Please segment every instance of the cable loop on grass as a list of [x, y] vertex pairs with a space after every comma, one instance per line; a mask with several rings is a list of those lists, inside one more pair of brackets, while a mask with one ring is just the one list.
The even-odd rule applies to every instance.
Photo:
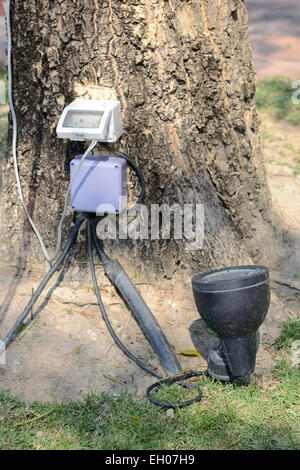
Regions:
[[[206, 372], [200, 371], [191, 370], [191, 371], [178, 374], [174, 375], [176, 376], [167, 377], [156, 382], [147, 388], [146, 395], [149, 401], [156, 405], [169, 408], [185, 407], [197, 402], [201, 401], [203, 395], [201, 390], [197, 387], [187, 383], [181, 381], [193, 377], [206, 375]], [[179, 381], [179, 385], [185, 388], [192, 388], [198, 391], [198, 395], [193, 399], [182, 402], [174, 402], [176, 403], [168, 402], [164, 402], [157, 400], [152, 396], [150, 392], [155, 389], [160, 387], [164, 384], [171, 385]]]

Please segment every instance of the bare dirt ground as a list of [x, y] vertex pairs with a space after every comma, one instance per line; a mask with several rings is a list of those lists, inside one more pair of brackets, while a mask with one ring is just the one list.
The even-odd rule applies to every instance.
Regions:
[[[150, 385], [154, 379], [125, 357], [112, 340], [100, 315], [88, 268], [80, 274], [79, 267], [74, 265], [63, 281], [53, 292], [51, 298], [47, 299], [47, 288], [38, 305], [44, 306], [35, 322], [23, 337], [23, 333], [8, 347], [6, 365], [0, 366], [0, 388], [6, 390], [26, 401], [38, 400], [47, 401], [57, 400], [64, 401], [78, 399], [91, 390], [119, 394], [126, 390], [137, 398], [144, 395], [146, 386]], [[300, 309], [300, 261], [299, 257], [300, 235], [300, 182], [293, 169], [293, 162], [300, 149], [299, 129], [283, 121], [277, 122], [266, 116], [263, 117], [264, 149], [268, 166], [269, 182], [274, 202], [286, 226], [286, 258], [277, 271], [271, 273], [272, 297], [269, 313], [261, 329], [262, 343], [259, 350], [256, 373], [258, 377], [268, 373], [274, 365], [274, 359], [268, 345], [280, 334], [280, 322], [295, 318]], [[209, 333], [200, 319], [194, 304], [190, 279], [161, 280], [159, 273], [150, 272], [144, 273], [136, 272], [133, 266], [129, 272], [160, 324], [178, 356], [183, 368], [206, 369], [205, 357], [209, 348], [217, 343], [217, 339]], [[97, 270], [104, 301], [113, 325], [120, 338], [134, 354], [162, 373], [161, 367], [154, 353], [116, 293], [105, 278], [99, 265]], [[0, 270], [0, 327], [2, 336], [23, 309], [41, 280], [41, 269], [20, 275], [16, 268], [4, 266]], [[185, 357], [179, 353], [184, 350], [194, 350], [196, 347], [203, 357]], [[54, 281], [49, 284], [49, 289], [54, 285]]]

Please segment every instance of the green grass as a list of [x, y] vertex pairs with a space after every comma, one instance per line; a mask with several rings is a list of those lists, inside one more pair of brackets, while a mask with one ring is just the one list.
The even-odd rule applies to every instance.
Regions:
[[274, 347], [278, 350], [283, 348], [287, 350], [291, 347], [293, 341], [296, 340], [300, 340], [300, 319], [295, 319], [297, 320], [284, 322], [282, 325], [281, 334], [276, 340], [274, 343]]
[[[292, 103], [292, 96], [295, 90], [292, 87], [292, 80], [285, 77], [275, 77], [263, 79], [258, 81], [256, 94], [257, 104], [259, 110], [269, 115], [274, 119], [278, 120], [283, 119], [291, 123], [296, 126], [300, 124], [300, 104], [297, 105]], [[263, 124], [261, 129], [263, 140], [269, 144], [276, 142], [281, 149], [279, 153], [279, 159], [270, 159], [268, 163], [274, 163], [278, 165], [286, 166], [293, 170], [295, 176], [300, 175], [300, 147], [289, 142], [285, 142], [282, 136], [273, 134], [269, 131], [264, 123], [264, 116], [262, 113], [262, 120]], [[293, 162], [286, 162], [287, 154], [293, 158]]]
[[[116, 398], [108, 395], [91, 393], [80, 402], [45, 404], [37, 402], [26, 404], [4, 392], [0, 392], [0, 449], [100, 449], [117, 450], [152, 449], [181, 450], [214, 449], [297, 449], [299, 445], [299, 432], [297, 412], [300, 371], [291, 365], [289, 356], [285, 355], [277, 362], [272, 377], [265, 378], [263, 382], [252, 383], [247, 387], [239, 387], [213, 382], [206, 377], [198, 381], [204, 393], [202, 402], [186, 408], [176, 410], [173, 417], [167, 415], [165, 409], [159, 408], [145, 400], [135, 401], [127, 394]], [[187, 398], [187, 392], [179, 392], [178, 387], [172, 386], [172, 390], [166, 387], [159, 392], [159, 399], [166, 400]]]
[[259, 80], [257, 83], [256, 97], [258, 109], [262, 111], [266, 111], [273, 115], [277, 119], [285, 119], [295, 125], [300, 125], [300, 105], [293, 104], [292, 100], [292, 96], [295, 90], [292, 87], [292, 80], [285, 77], [272, 77]]

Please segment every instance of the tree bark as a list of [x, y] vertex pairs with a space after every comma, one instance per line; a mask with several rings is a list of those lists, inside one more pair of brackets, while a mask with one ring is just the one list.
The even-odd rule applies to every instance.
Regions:
[[[280, 225], [272, 208], [261, 147], [260, 126], [255, 100], [255, 75], [248, 35], [247, 12], [243, 0], [131, 0], [124, 2], [117, 0], [14, 0], [12, 7], [14, 97], [19, 126], [18, 143], [19, 168], [27, 206], [49, 249], [55, 249], [56, 229], [61, 213], [69, 178], [69, 161], [84, 149], [82, 145], [57, 139], [55, 129], [63, 108], [77, 97], [113, 97], [120, 100], [122, 108], [123, 136], [115, 147], [132, 155], [144, 172], [147, 188], [146, 204], [205, 204], [205, 242], [202, 250], [186, 252], [181, 241], [119, 241], [112, 244], [123, 259], [135, 257], [138, 264], [161, 268], [170, 276], [175, 270], [194, 271], [227, 265], [258, 262], [270, 265], [278, 261], [280, 250]], [[3, 169], [3, 188], [1, 204], [1, 259], [7, 263], [34, 264], [44, 259], [39, 246], [25, 218], [18, 198], [10, 150]], [[85, 244], [81, 242], [76, 256], [86, 257]], [[72, 220], [71, 209], [65, 224], [65, 237]]]

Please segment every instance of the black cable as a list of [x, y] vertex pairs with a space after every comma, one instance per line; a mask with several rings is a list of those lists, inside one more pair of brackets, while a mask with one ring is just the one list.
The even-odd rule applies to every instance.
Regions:
[[131, 353], [122, 343], [119, 339], [114, 331], [108, 318], [104, 307], [99, 289], [97, 282], [94, 264], [93, 255], [92, 231], [90, 217], [88, 220], [88, 249], [90, 266], [94, 287], [102, 317], [112, 337], [117, 345], [128, 357], [142, 368], [142, 369], [158, 378], [162, 377], [152, 369], [142, 362]]
[[[66, 274], [71, 264], [75, 249], [76, 244], [76, 240], [75, 240], [68, 253], [68, 254], [65, 259], [63, 266], [57, 279], [54, 284], [49, 290], [45, 296], [45, 298], [41, 305], [38, 308], [34, 314], [30, 319], [25, 322], [23, 329], [24, 329], [30, 326], [30, 325], [38, 316], [47, 305], [52, 295], [52, 294], [59, 286], [63, 281]], [[14, 336], [13, 340], [17, 338], [15, 337]]]
[[72, 228], [68, 239], [65, 245], [61, 254], [55, 263], [50, 269], [40, 284], [32, 297], [21, 314], [6, 335], [3, 340], [0, 344], [0, 356], [7, 346], [8, 346], [14, 335], [26, 318], [31, 311], [35, 303], [39, 297], [49, 281], [52, 277], [60, 268], [71, 248], [76, 239], [79, 229], [82, 224], [88, 215], [84, 214], [79, 217], [75, 224]]
[[[88, 244], [90, 265], [95, 291], [98, 301], [100, 310], [104, 321], [112, 337], [118, 346], [124, 353], [128, 357], [144, 370], [157, 378], [162, 379], [147, 388], [146, 393], [147, 398], [154, 404], [165, 407], [174, 408], [187, 406], [200, 401], [202, 398], [202, 391], [196, 387], [190, 384], [181, 381], [185, 379], [206, 374], [206, 372], [190, 371], [187, 373], [179, 373], [172, 377], [164, 378], [134, 356], [122, 343], [117, 336], [112, 327], [107, 316], [102, 300], [96, 278], [93, 257], [93, 244], [95, 246], [100, 259], [104, 263], [111, 260], [104, 251], [103, 247], [97, 235], [96, 230], [98, 222], [103, 219], [103, 216], [93, 218], [93, 224], [90, 216], [88, 220]], [[154, 389], [160, 387], [164, 384], [171, 384], [176, 382], [186, 388], [198, 389], [199, 393], [195, 398], [184, 402], [172, 403], [159, 401], [152, 397], [150, 392]], [[136, 173], [139, 179], [141, 187], [141, 192], [137, 204], [142, 204], [145, 196], [145, 183], [143, 175], [140, 169], [130, 157], [122, 152], [117, 151], [102, 142], [101, 144], [105, 149], [127, 160]], [[136, 205], [127, 211], [133, 211]]]
[[[168, 377], [157, 382], [148, 387], [146, 391], [146, 395], [149, 400], [154, 404], [165, 407], [170, 408], [185, 407], [197, 402], [201, 401], [203, 395], [201, 389], [200, 389], [190, 384], [188, 384], [181, 381], [193, 377], [206, 375], [206, 372], [192, 370], [182, 373], [172, 377]], [[199, 393], [195, 398], [182, 402], [174, 402], [176, 403], [168, 402], [163, 402], [155, 399], [150, 393], [153, 389], [158, 388], [165, 384], [171, 385], [176, 382], [180, 382], [178, 384], [186, 388], [193, 388], [198, 389]]]
[[99, 256], [103, 263], [104, 270], [111, 283], [115, 288], [127, 307], [132, 313], [135, 320], [141, 329], [144, 335], [158, 355], [167, 376], [179, 373], [182, 369], [174, 352], [158, 323], [148, 306], [123, 268], [116, 259], [110, 260], [105, 254], [100, 241], [97, 236], [96, 230], [97, 218], [93, 224], [93, 231], [94, 243], [97, 249]]
[[101, 143], [102, 147], [118, 156], [119, 156], [125, 159], [133, 169], [134, 171], [138, 177], [141, 189], [140, 195], [137, 203], [132, 207], [127, 210], [128, 214], [135, 210], [137, 206], [143, 203], [145, 195], [145, 182], [144, 177], [141, 171], [137, 165], [133, 160], [131, 157], [124, 153], [113, 149], [108, 145], [102, 142]]
[[[112, 337], [117, 345], [123, 352], [128, 357], [144, 370], [157, 378], [162, 379], [147, 388], [146, 393], [147, 398], [154, 404], [157, 405], [170, 408], [183, 407], [201, 401], [202, 397], [202, 392], [199, 388], [181, 381], [192, 377], [204, 375], [206, 372], [191, 371], [179, 373], [173, 376], [165, 378], [142, 362], [131, 353], [122, 343], [114, 331], [109, 320], [104, 306], [102, 300], [96, 277], [93, 256], [93, 241], [101, 261], [109, 260], [100, 243], [96, 233], [96, 226], [99, 221], [97, 217], [93, 220], [93, 225], [89, 216], [88, 221], [88, 244], [89, 260], [94, 287], [102, 317]], [[165, 384], [169, 385], [176, 382], [185, 388], [197, 389], [199, 393], [195, 398], [184, 402], [170, 403], [172, 402], [161, 402], [152, 397], [151, 392], [154, 388], [158, 388]]]
[[91, 229], [92, 229], [93, 241], [100, 259], [103, 263], [110, 260], [110, 259], [106, 253], [105, 253], [102, 245], [101, 244], [96, 232], [97, 228], [97, 224], [105, 217], [102, 216], [98, 216], [94, 218], [93, 221]]
[[[124, 153], [116, 150], [111, 147], [105, 143], [101, 142], [101, 146], [110, 152], [125, 159], [133, 169], [137, 176], [140, 184], [141, 190], [137, 203], [132, 207], [127, 210], [128, 215], [135, 210], [138, 206], [144, 202], [145, 194], [145, 182], [144, 177], [142, 172], [138, 166], [131, 157]], [[94, 219], [92, 231], [93, 231], [93, 237], [95, 245], [96, 245], [97, 251], [102, 262], [110, 259], [105, 253], [101, 244], [100, 243], [98, 238], [96, 234], [96, 226], [99, 221], [103, 219], [103, 216], [99, 216]]]

